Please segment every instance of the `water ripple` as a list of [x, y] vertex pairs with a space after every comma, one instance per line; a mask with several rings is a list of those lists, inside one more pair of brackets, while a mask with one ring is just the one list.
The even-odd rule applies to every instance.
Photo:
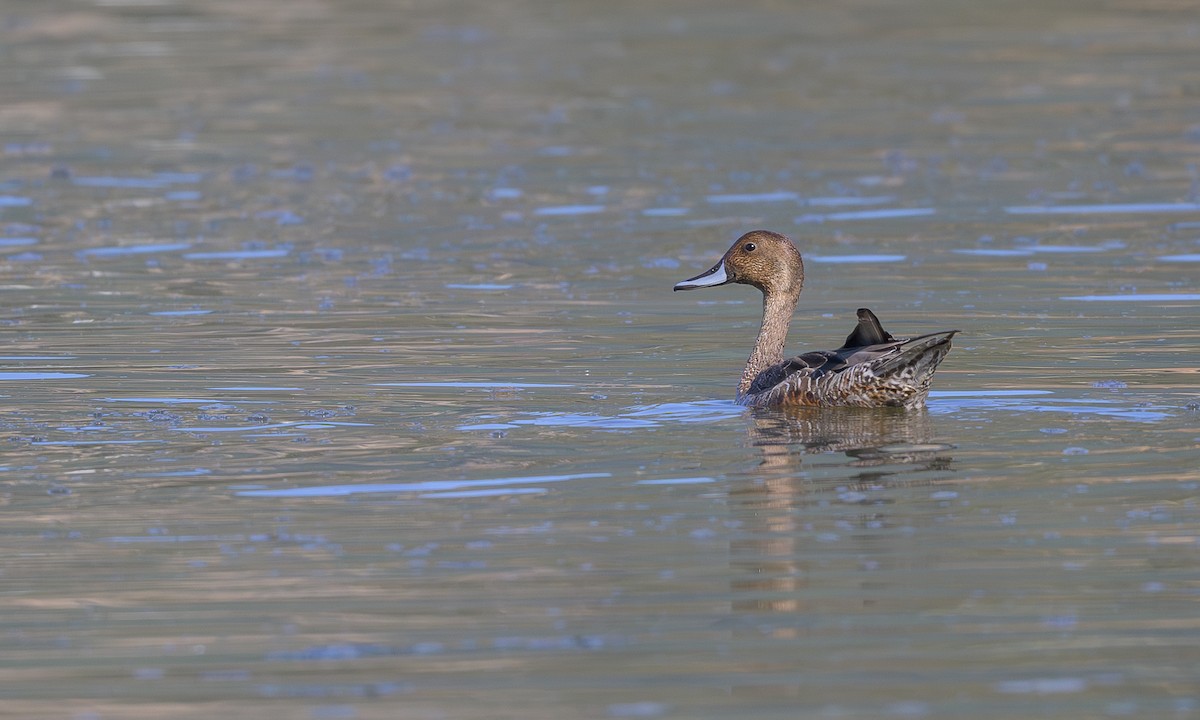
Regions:
[[883, 263], [900, 262], [906, 259], [906, 255], [884, 254], [860, 254], [858, 255], [808, 255], [806, 259], [817, 263], [834, 264], [875, 263]]
[[1093, 295], [1073, 296], [1061, 296], [1059, 300], [1097, 302], [1162, 302], [1195, 301], [1200, 300], [1200, 294], [1192, 293], [1129, 293], [1127, 294]]
[[83, 257], [115, 257], [129, 255], [146, 254], [184, 250], [192, 246], [191, 242], [176, 242], [172, 243], [156, 243], [126, 246], [113, 246], [90, 248], [79, 251], [78, 256]]
[[271, 250], [256, 250], [222, 251], [202, 252], [186, 253], [183, 257], [187, 259], [265, 259], [286, 257], [290, 251], [286, 249], [273, 249]]
[[717, 422], [740, 417], [746, 412], [745, 408], [730, 401], [714, 400], [672, 403], [633, 407], [624, 415], [631, 417], [683, 423], [702, 423]]
[[606, 205], [567, 205], [565, 206], [548, 206], [535, 209], [533, 214], [536, 216], [573, 216], [599, 213], [606, 210]]
[[[559, 412], [525, 413], [526, 417], [498, 419], [488, 422], [463, 424], [456, 428], [462, 431], [499, 431], [517, 428], [523, 426], [584, 428], [598, 430], [625, 430], [659, 428], [665, 423], [710, 423], [740, 417], [745, 413], [745, 408], [728, 401], [698, 401], [633, 407], [613, 415], [593, 413], [571, 413]], [[496, 416], [482, 416], [478, 419], [492, 419]]]
[[1113, 400], [1099, 399], [1075, 399], [1057, 398], [1049, 402], [1028, 399], [1035, 396], [1055, 395], [1050, 391], [1026, 390], [1006, 391], [935, 391], [930, 393], [929, 413], [934, 414], [952, 414], [967, 410], [998, 410], [1029, 413], [1062, 413], [1072, 415], [1091, 415], [1135, 422], [1157, 422], [1172, 417], [1167, 408], [1160, 406], [1134, 406]]
[[570, 384], [548, 383], [511, 382], [465, 381], [461, 382], [455, 381], [440, 382], [426, 381], [415, 381], [413, 382], [400, 382], [372, 383], [371, 386], [430, 388], [480, 388], [501, 390], [506, 389], [541, 388], [561, 388], [574, 387]]
[[808, 198], [803, 202], [809, 206], [837, 207], [842, 206], [859, 206], [866, 205], [881, 204], [894, 201], [896, 197], [890, 196], [835, 196], [833, 197], [816, 197]]
[[565, 413], [546, 413], [533, 418], [510, 421], [516, 425], [524, 425], [558, 427], [584, 427], [596, 429], [617, 430], [658, 427], [659, 423], [653, 421], [626, 417]]
[[228, 427], [171, 427], [170, 431], [175, 431], [195, 433], [237, 433], [258, 432], [263, 430], [287, 428], [293, 428], [309, 430], [316, 429], [327, 429], [335, 427], [372, 427], [373, 425], [369, 423], [323, 421], [319, 422], [309, 421], [291, 421], [287, 422]]
[[72, 184], [83, 187], [115, 188], [130, 189], [158, 189], [177, 184], [193, 184], [199, 182], [201, 178], [200, 174], [163, 172], [149, 177], [84, 176], [71, 177]]
[[350, 485], [335, 485], [277, 489], [257, 489], [236, 491], [236, 495], [246, 497], [333, 497], [369, 493], [418, 493], [439, 494], [443, 497], [449, 497], [448, 492], [560, 482], [583, 479], [609, 478], [611, 473], [577, 473], [571, 474], [495, 478], [472, 480], [442, 480], [402, 483], [381, 483]]
[[937, 213], [936, 208], [891, 208], [885, 209], [854, 211], [820, 214], [808, 214], [796, 217], [793, 221], [798, 224], [819, 223], [830, 221], [841, 221], [889, 219], [932, 216]]
[[1053, 206], [1011, 206], [1003, 208], [1006, 213], [1016, 215], [1091, 214], [1150, 213], [1187, 212], [1200, 212], [1200, 204], [1190, 203], [1128, 203], [1126, 204], [1084, 204]]
[[706, 201], [711, 204], [726, 204], [749, 203], [799, 201], [799, 195], [793, 192], [779, 191], [775, 192], [748, 194], [720, 194], [707, 196]]
[[715, 482], [713, 478], [707, 477], [686, 477], [682, 478], [669, 478], [640, 480], [634, 483], [640, 485], [679, 485], [706, 484]]

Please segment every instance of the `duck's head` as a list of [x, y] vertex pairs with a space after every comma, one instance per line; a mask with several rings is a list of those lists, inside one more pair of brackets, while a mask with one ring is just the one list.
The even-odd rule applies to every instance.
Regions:
[[674, 285], [675, 291], [717, 286], [729, 283], [739, 283], [751, 285], [759, 289], [766, 295], [777, 294], [798, 295], [803, 285], [804, 271], [801, 255], [790, 239], [785, 236], [771, 231], [755, 230], [742, 235], [729, 249], [715, 266], [700, 275]]

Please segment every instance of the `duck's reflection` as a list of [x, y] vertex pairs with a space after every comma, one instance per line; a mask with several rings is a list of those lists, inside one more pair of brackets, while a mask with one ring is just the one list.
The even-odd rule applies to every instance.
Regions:
[[[805, 607], [811, 564], [851, 561], [850, 574], [834, 573], [848, 580], [861, 562], [874, 569], [897, 551], [887, 530], [897, 523], [888, 514], [896, 489], [936, 482], [951, 469], [950, 445], [935, 442], [934, 426], [928, 413], [878, 409], [836, 408], [793, 411], [755, 411], [749, 431], [751, 443], [761, 454], [761, 464], [731, 492], [732, 512], [744, 530], [731, 546], [733, 610], [756, 633], [767, 632], [776, 637], [794, 637], [803, 632], [805, 615], [821, 608]], [[866, 605], [880, 590], [866, 574], [845, 586], [813, 589], [814, 597], [847, 594], [836, 601]]]
[[842, 451], [853, 458], [868, 462], [872, 459], [888, 462], [896, 461], [897, 456], [910, 457], [910, 462], [918, 462], [947, 449], [946, 445], [932, 445], [933, 429], [928, 412], [915, 412], [889, 408], [799, 408], [789, 411], [754, 410], [749, 431], [752, 444], [762, 449], [763, 465], [771, 467], [786, 467], [799, 464], [799, 456]]

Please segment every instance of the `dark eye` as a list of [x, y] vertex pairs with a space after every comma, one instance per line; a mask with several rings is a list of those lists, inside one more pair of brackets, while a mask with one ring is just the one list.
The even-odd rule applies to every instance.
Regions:
[[742, 248], [747, 252], [753, 252], [756, 248], [756, 244], [752, 242], [747, 242]]

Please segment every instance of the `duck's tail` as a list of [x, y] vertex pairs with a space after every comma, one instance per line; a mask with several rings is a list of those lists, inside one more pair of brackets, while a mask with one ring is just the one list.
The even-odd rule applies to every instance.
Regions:
[[900, 346], [897, 353], [881, 358], [879, 363], [872, 369], [881, 377], [892, 375], [904, 375], [919, 383], [923, 380], [927, 382], [951, 347], [951, 340], [958, 330], [952, 330], [928, 334], [905, 340]]

